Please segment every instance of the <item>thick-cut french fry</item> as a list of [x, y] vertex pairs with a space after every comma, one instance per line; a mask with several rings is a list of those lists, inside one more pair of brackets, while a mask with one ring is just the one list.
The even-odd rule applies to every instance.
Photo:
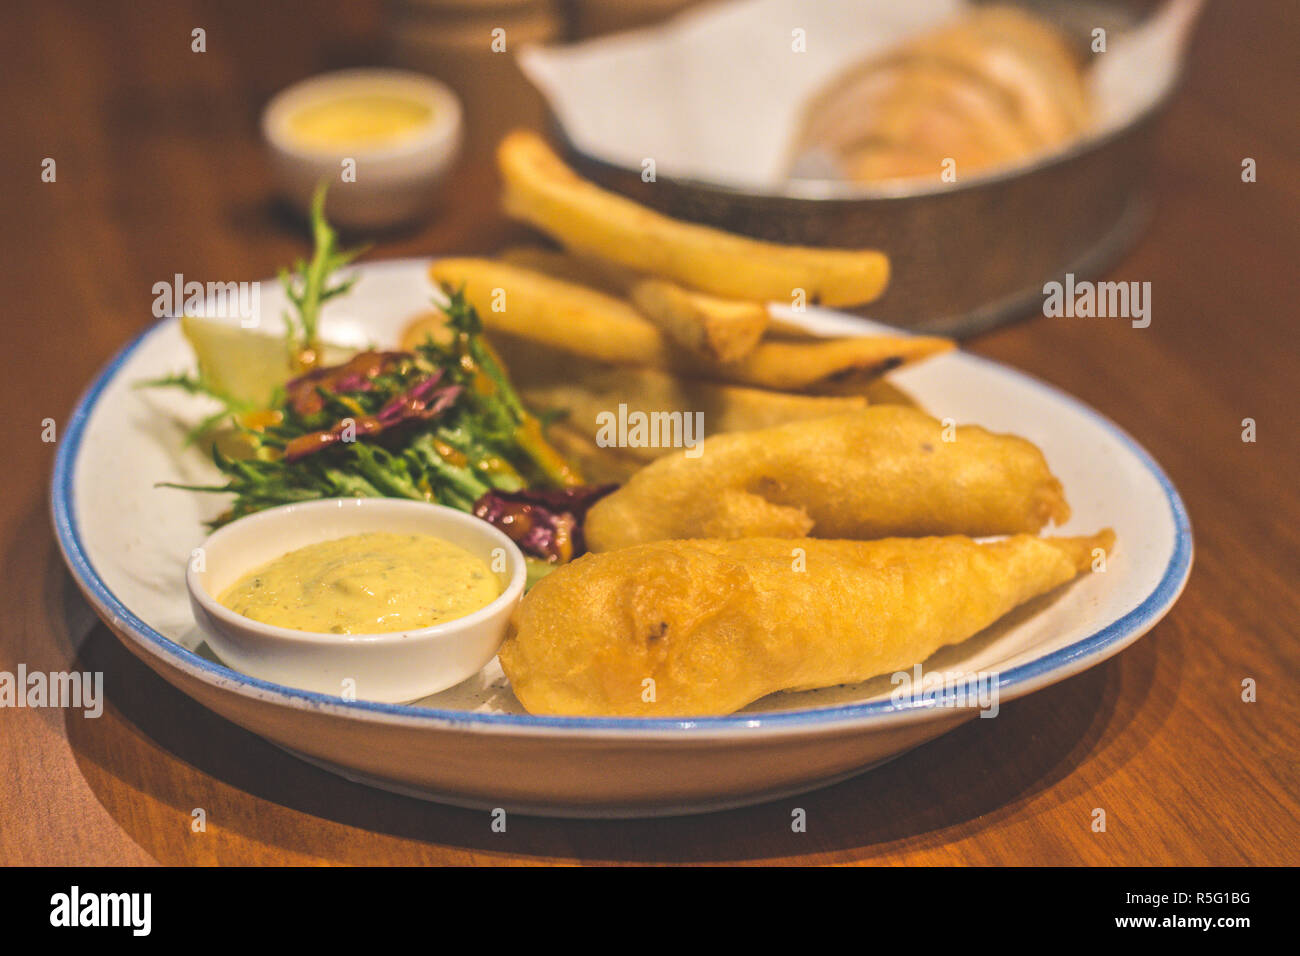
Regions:
[[[540, 411], [562, 410], [567, 413], [566, 423], [589, 436], [597, 435], [604, 413], [615, 412], [623, 404], [629, 412], [702, 414], [704, 437], [721, 432], [744, 431], [828, 416], [866, 407], [869, 401], [861, 396], [830, 397], [795, 394], [679, 378], [658, 370], [608, 366], [568, 356], [539, 356], [539, 349], [515, 337], [499, 336], [491, 339], [527, 405]], [[648, 457], [655, 457], [668, 449], [653, 449]]]
[[501, 251], [498, 257], [501, 262], [547, 275], [551, 277], [587, 286], [613, 296], [626, 297], [637, 276], [634, 271], [611, 263], [571, 254], [565, 251], [545, 248], [538, 246], [513, 246]]
[[439, 345], [446, 346], [454, 339], [454, 333], [447, 324], [447, 315], [439, 310], [429, 310], [419, 314], [412, 318], [402, 332], [399, 345], [401, 349], [410, 351], [430, 339]]
[[776, 316], [770, 316], [769, 320], [768, 331], [769, 336], [781, 339], [792, 339], [802, 341], [822, 338], [825, 337], [809, 330], [801, 325]]
[[579, 178], [538, 135], [525, 130], [510, 133], [498, 147], [498, 161], [505, 183], [505, 211], [549, 233], [571, 250], [605, 259], [720, 296], [759, 301], [788, 301], [801, 288], [809, 301], [833, 305], [856, 305], [878, 298], [888, 281], [888, 257], [876, 250], [821, 249], [783, 245], [746, 238], [701, 225], [677, 221]]
[[801, 342], [763, 342], [739, 362], [711, 363], [674, 346], [664, 334], [629, 305], [604, 293], [525, 269], [483, 259], [441, 259], [429, 270], [434, 281], [462, 288], [488, 329], [610, 364], [658, 368], [695, 378], [786, 391], [798, 391], [819, 385], [866, 381], [895, 367], [952, 349], [950, 340], [920, 336], [876, 336]]
[[596, 484], [625, 482], [646, 463], [643, 459], [625, 453], [625, 449], [598, 446], [590, 436], [562, 422], [551, 423], [547, 430], [547, 438], [551, 444], [579, 467], [587, 480]]
[[460, 287], [490, 332], [506, 333], [590, 358], [615, 364], [667, 367], [673, 365], [673, 348], [661, 331], [622, 300], [585, 286], [493, 260], [472, 258], [447, 258], [434, 261], [429, 272], [435, 283]]
[[728, 299], [687, 289], [666, 280], [644, 279], [635, 283], [630, 291], [630, 299], [639, 311], [671, 336], [677, 343], [709, 360], [724, 363], [739, 361], [752, 353], [759, 342], [768, 323], [767, 307], [760, 303]]
[[629, 299], [639, 312], [668, 334], [677, 343], [709, 360], [726, 363], [738, 360], [752, 351], [762, 337], [769, 320], [767, 308], [762, 303], [723, 298], [691, 290], [669, 281], [641, 275], [611, 263], [604, 263], [538, 247], [516, 247], [501, 253], [502, 261], [566, 280], [580, 283]]
[[907, 392], [896, 385], [887, 377], [882, 377], [868, 382], [856, 393], [867, 399], [870, 404], [899, 405], [916, 408], [923, 410], [917, 401]]
[[760, 387], [786, 391], [817, 390], [824, 386], [841, 386], [851, 383], [866, 383], [895, 368], [949, 351], [954, 347], [951, 341], [939, 338], [916, 336], [872, 336], [831, 339], [811, 342], [763, 342], [747, 357], [738, 362], [710, 369], [696, 363], [678, 364], [688, 373], [708, 378], [750, 384]]

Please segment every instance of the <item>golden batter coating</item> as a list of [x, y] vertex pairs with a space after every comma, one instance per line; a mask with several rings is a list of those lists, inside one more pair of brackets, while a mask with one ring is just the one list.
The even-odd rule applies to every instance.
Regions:
[[706, 439], [697, 457], [672, 453], [640, 469], [622, 488], [598, 502], [587, 515], [585, 533], [590, 550], [605, 551], [658, 540], [704, 537], [725, 539], [758, 536], [868, 539], [877, 537], [958, 534], [977, 536], [1038, 532], [1050, 519], [1060, 524], [1070, 516], [1060, 483], [1052, 474], [1039, 448], [1019, 437], [991, 433], [975, 425], [945, 429], [940, 422], [913, 408], [883, 405], [835, 416], [751, 431], [720, 434]]
[[581, 558], [547, 576], [528, 594], [514, 616], [499, 659], [517, 697], [532, 714], [688, 716], [727, 714], [773, 692], [848, 684], [911, 667], [942, 647], [971, 637], [1018, 606], [1063, 584], [1091, 566], [1095, 547], [1110, 551], [1115, 536], [1107, 529], [1091, 537], [1045, 539], [1024, 535], [982, 544], [961, 536], [870, 541], [758, 538], [735, 541], [664, 541]]

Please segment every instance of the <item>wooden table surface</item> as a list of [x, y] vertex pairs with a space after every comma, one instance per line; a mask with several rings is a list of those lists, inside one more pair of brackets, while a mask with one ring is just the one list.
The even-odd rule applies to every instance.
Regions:
[[[809, 815], [807, 833], [792, 834], [783, 803], [700, 817], [641, 822], [568, 822], [516, 818], [505, 835], [491, 833], [486, 815], [374, 792], [308, 766], [191, 702], [132, 656], [89, 611], [59, 560], [46, 503], [55, 446], [40, 441], [42, 418], [63, 422], [92, 373], [126, 340], [151, 322], [152, 283], [174, 275], [260, 279], [301, 251], [305, 236], [268, 204], [270, 185], [256, 133], [257, 110], [272, 92], [304, 74], [375, 60], [382, 12], [376, 3], [85, 3], [8, 3], [0, 17], [5, 169], [3, 405], [9, 426], [0, 522], [4, 574], [0, 670], [103, 670], [108, 706], [97, 721], [54, 710], [0, 710], [0, 863], [133, 864], [715, 862], [973, 864], [1297, 863], [1300, 835], [1297, 768], [1300, 517], [1295, 397], [1300, 375], [1296, 343], [1300, 154], [1294, 62], [1296, 12], [1294, 3], [1211, 4], [1197, 32], [1187, 81], [1162, 128], [1154, 178], [1158, 206], [1149, 231], [1108, 277], [1152, 282], [1153, 320], [1146, 330], [1107, 320], [1035, 318], [970, 341], [969, 349], [1025, 370], [1073, 393], [1122, 425], [1160, 461], [1186, 498], [1196, 534], [1196, 564], [1183, 599], [1149, 635], [1116, 658], [965, 727], [870, 774], [798, 799]], [[373, 257], [490, 251], [517, 233], [496, 211], [493, 177], [480, 166], [459, 172], [436, 219], [418, 232], [380, 242]], [[191, 835], [190, 809], [208, 808], [208, 832]], [[190, 30], [207, 29], [207, 53], [190, 53]], [[40, 182], [41, 160], [56, 157], [57, 183]], [[1242, 183], [1241, 160], [1255, 158], [1259, 182]], [[1108, 812], [1107, 833], [1090, 831], [1094, 807]], [[1241, 441], [1242, 419], [1257, 421], [1258, 441]], [[1243, 679], [1256, 681], [1258, 701], [1242, 702]]]

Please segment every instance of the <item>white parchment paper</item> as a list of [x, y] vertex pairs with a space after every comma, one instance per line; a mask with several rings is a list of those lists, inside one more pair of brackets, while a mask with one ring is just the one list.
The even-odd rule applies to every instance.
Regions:
[[[663, 25], [566, 46], [525, 48], [519, 55], [520, 67], [542, 92], [573, 144], [590, 155], [634, 169], [652, 157], [660, 175], [692, 178], [758, 191], [779, 191], [802, 106], [823, 83], [857, 61], [884, 50], [961, 13], [966, 4], [960, 0], [731, 0], [693, 9]], [[1098, 115], [1094, 136], [1129, 122], [1162, 96], [1178, 76], [1184, 46], [1202, 0], [1169, 0], [1154, 16], [1119, 36], [1108, 36], [1106, 52], [1094, 54], [1088, 77]]]

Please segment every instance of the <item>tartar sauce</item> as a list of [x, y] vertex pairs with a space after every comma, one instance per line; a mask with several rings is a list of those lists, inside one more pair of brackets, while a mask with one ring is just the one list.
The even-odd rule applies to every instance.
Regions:
[[501, 594], [501, 583], [485, 562], [464, 549], [431, 535], [368, 533], [318, 543], [294, 550], [245, 575], [219, 597], [219, 604], [261, 623], [304, 631], [344, 634], [369, 634], [423, 628], [464, 616], [487, 605]]

